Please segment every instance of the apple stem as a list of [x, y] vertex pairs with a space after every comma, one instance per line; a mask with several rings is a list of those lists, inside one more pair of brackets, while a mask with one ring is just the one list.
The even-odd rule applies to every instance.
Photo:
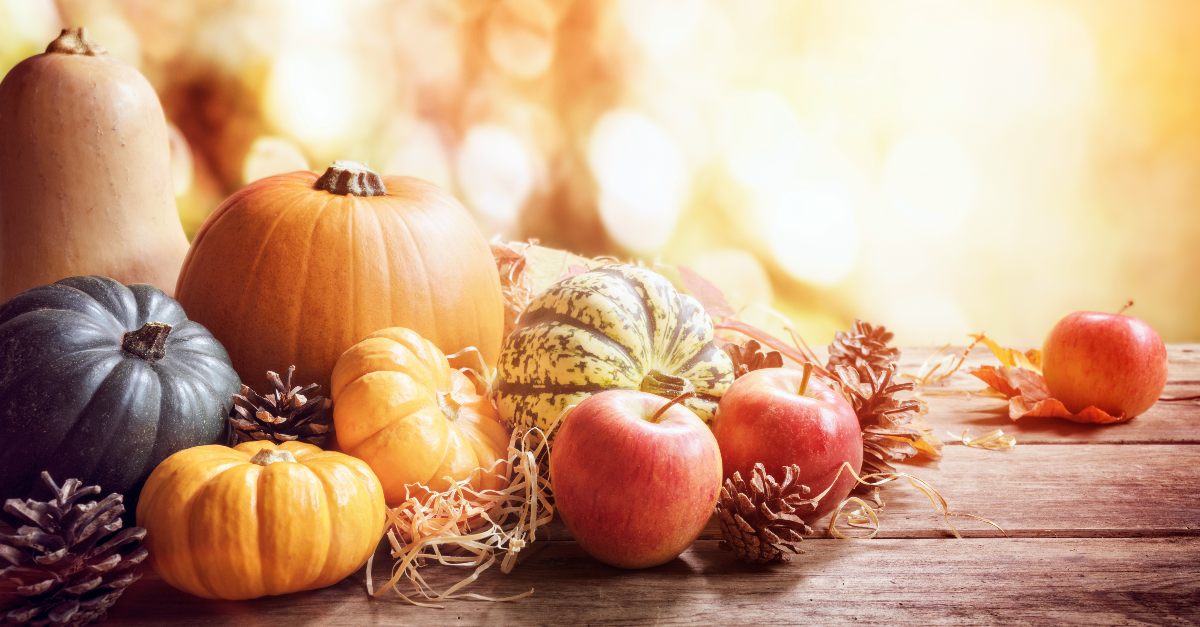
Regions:
[[1126, 302], [1117, 313], [1117, 315], [1121, 315], [1128, 309], [1134, 305], [1134, 301], [1131, 299]]
[[799, 395], [803, 395], [806, 393], [811, 377], [813, 369], [813, 365], [806, 361], [803, 365], [803, 372], [802, 379], [799, 391]]
[[690, 398], [695, 396], [695, 392], [689, 391], [677, 396], [663, 405], [650, 417], [649, 421], [653, 423], [658, 423], [669, 408]]

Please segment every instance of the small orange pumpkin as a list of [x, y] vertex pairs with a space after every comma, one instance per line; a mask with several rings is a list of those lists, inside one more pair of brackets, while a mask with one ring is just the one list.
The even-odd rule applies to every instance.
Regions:
[[405, 499], [405, 485], [420, 483], [436, 491], [448, 488], [447, 476], [455, 480], [470, 478], [477, 489], [502, 488], [502, 479], [494, 472], [474, 472], [478, 469], [492, 470], [497, 461], [506, 458], [508, 437], [490, 400], [480, 393], [469, 377], [452, 368], [441, 350], [413, 330], [395, 327], [374, 332], [342, 354], [333, 371], [331, 394], [334, 401], [335, 432], [340, 449], [367, 462], [381, 479], [388, 504], [396, 505]]
[[204, 598], [238, 600], [322, 588], [344, 579], [363, 565], [376, 548], [384, 530], [386, 512], [381, 484], [366, 464], [347, 455], [294, 441], [277, 446], [267, 441], [253, 441], [232, 448], [216, 445], [193, 447], [171, 455], [152, 472], [141, 494], [137, 510], [137, 523], [147, 529], [147, 542], [157, 573], [172, 586]]
[[504, 315], [498, 274], [488, 243], [464, 207], [447, 192], [430, 183], [410, 177], [380, 176], [358, 163], [338, 161], [319, 176], [313, 172], [292, 172], [255, 181], [226, 199], [206, 221], [196, 237], [180, 275], [176, 296], [192, 318], [206, 327], [222, 342], [242, 380], [258, 380], [262, 373], [296, 364], [296, 378], [328, 387], [335, 361], [353, 343], [377, 329], [399, 325], [415, 329], [450, 354], [474, 345], [491, 365], [499, 355]]

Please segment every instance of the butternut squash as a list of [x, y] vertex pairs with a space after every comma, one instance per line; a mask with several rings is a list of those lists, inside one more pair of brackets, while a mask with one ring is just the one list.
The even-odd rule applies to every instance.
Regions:
[[67, 29], [42, 53], [20, 62], [0, 82], [0, 303], [23, 290], [74, 275], [106, 275], [126, 284], [146, 282], [172, 294], [188, 245], [176, 208], [171, 177], [167, 127], [161, 106], [149, 82], [135, 69], [108, 56], [81, 28]]

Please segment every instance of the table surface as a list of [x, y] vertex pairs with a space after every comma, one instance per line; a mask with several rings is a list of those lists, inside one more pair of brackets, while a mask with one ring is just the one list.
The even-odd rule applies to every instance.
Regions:
[[[503, 597], [533, 589], [533, 596], [514, 602], [451, 601], [441, 609], [417, 608], [392, 597], [370, 598], [365, 592], [363, 572], [325, 590], [243, 602], [209, 602], [175, 591], [150, 572], [130, 589], [111, 612], [110, 624], [302, 624], [633, 623], [829, 623], [852, 622], [925, 625], [943, 623], [1200, 623], [1200, 501], [1194, 495], [1200, 472], [1200, 402], [1163, 402], [1127, 424], [1098, 427], [1045, 419], [1009, 420], [1003, 400], [979, 395], [982, 384], [962, 372], [924, 397], [931, 407], [927, 419], [944, 439], [966, 430], [976, 435], [999, 428], [1016, 435], [1018, 446], [1008, 451], [977, 450], [948, 439], [941, 462], [902, 467], [937, 487], [955, 510], [986, 517], [1003, 527], [1007, 536], [982, 523], [956, 518], [963, 539], [950, 536], [924, 496], [900, 482], [887, 486], [880, 536], [872, 540], [805, 539], [805, 552], [786, 564], [763, 568], [742, 565], [718, 547], [719, 534], [713, 523], [687, 552], [667, 565], [640, 571], [621, 571], [590, 560], [561, 527], [552, 527], [552, 539], [529, 546], [512, 575], [493, 567], [469, 591]], [[1200, 345], [1170, 346], [1170, 371], [1165, 396], [1200, 395]], [[901, 372], [914, 373], [933, 351], [915, 348], [902, 351]], [[391, 560], [381, 553], [375, 561], [375, 575], [386, 580]], [[977, 348], [967, 363], [993, 363], [989, 354]], [[462, 574], [457, 571], [431, 577], [449, 583]]]

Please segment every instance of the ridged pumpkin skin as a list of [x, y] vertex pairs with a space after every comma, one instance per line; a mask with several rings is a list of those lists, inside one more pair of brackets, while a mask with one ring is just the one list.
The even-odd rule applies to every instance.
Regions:
[[67, 31], [50, 46], [58, 50], [27, 58], [11, 70], [0, 84], [0, 302], [28, 289], [74, 275], [105, 275], [124, 283], [147, 283], [172, 294], [188, 245], [177, 211], [171, 175], [167, 128], [162, 108], [152, 87], [137, 70], [91, 48], [92, 44]]
[[472, 473], [479, 468], [492, 469], [496, 462], [507, 457], [508, 432], [499, 421], [490, 400], [479, 394], [474, 383], [465, 375], [451, 367], [442, 351], [411, 329], [389, 328], [375, 332], [345, 352], [334, 369], [332, 388], [335, 428], [339, 449], [366, 461], [381, 479], [388, 503], [395, 505], [405, 500], [405, 484], [420, 483], [438, 491], [448, 487], [447, 476], [460, 480], [472, 477], [476, 489], [502, 488], [501, 479], [493, 472]]
[[[323, 588], [342, 580], [362, 566], [375, 549], [384, 531], [386, 510], [381, 486], [367, 464], [350, 456], [294, 441], [278, 446], [266, 441], [253, 441], [232, 448], [216, 445], [196, 447], [175, 453], [156, 468], [146, 484], [137, 511], [138, 524], [148, 529], [146, 540], [156, 572], [172, 586], [202, 598], [238, 600]], [[278, 457], [281, 450], [291, 454], [295, 461], [254, 462], [261, 450]]]
[[564, 410], [597, 392], [609, 389], [636, 389], [672, 398], [688, 390], [696, 394], [684, 403], [707, 422], [713, 417], [720, 397], [735, 378], [729, 356], [714, 344], [713, 321], [695, 299], [676, 290], [667, 279], [648, 269], [626, 265], [613, 265], [571, 276], [552, 286], [530, 303], [505, 343], [498, 365], [496, 387], [497, 406], [502, 419], [515, 428], [538, 426], [546, 430], [556, 423]]
[[386, 186], [386, 194], [371, 197], [316, 189], [317, 173], [295, 172], [258, 180], [232, 195], [209, 217], [197, 235], [180, 276], [176, 298], [223, 343], [243, 380], [258, 381], [266, 371], [296, 366], [296, 380], [328, 385], [338, 356], [372, 331], [397, 325], [415, 329], [449, 354], [474, 345], [491, 364], [498, 356], [503, 323], [503, 306], [496, 267], [488, 244], [465, 209], [448, 193], [429, 183], [410, 177], [376, 177]]
[[[131, 507], [138, 489], [157, 464], [176, 451], [221, 440], [232, 395], [239, 390], [239, 381], [221, 344], [199, 324], [188, 319], [179, 304], [151, 285], [126, 286], [106, 277], [72, 277], [50, 285], [33, 288], [0, 305], [0, 499], [27, 496], [44, 469], [57, 478], [78, 477], [86, 483], [124, 494]], [[132, 344], [126, 349], [126, 339], [152, 327], [149, 322], [166, 331], [159, 355], [139, 355]]]

